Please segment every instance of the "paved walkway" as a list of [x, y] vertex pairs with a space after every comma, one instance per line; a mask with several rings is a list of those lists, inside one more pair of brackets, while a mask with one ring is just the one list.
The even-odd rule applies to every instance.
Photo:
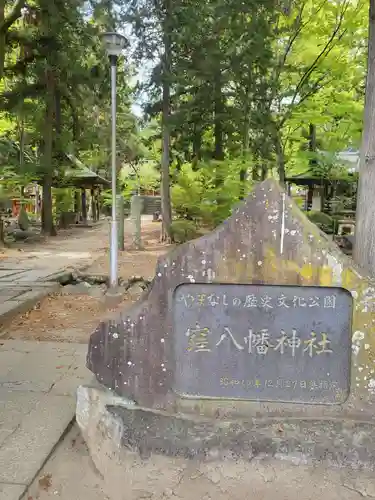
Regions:
[[[92, 375], [85, 367], [87, 346], [82, 344], [3, 340], [0, 336], [0, 500], [19, 500], [25, 492], [74, 418], [75, 412], [75, 397], [77, 386], [92, 381]], [[63, 273], [90, 265], [104, 251], [108, 241], [108, 222], [104, 221], [92, 228], [78, 228], [38, 245], [24, 245], [21, 251], [11, 249], [0, 261], [0, 326], [16, 315], [27, 311], [44, 296], [58, 289], [58, 277]]]
[[41, 299], [59, 288], [58, 280], [63, 274], [78, 268], [82, 268], [91, 264], [107, 247], [108, 235], [108, 221], [104, 221], [92, 228], [79, 228], [71, 230], [68, 237], [63, 238], [59, 236], [55, 239], [51, 239], [46, 243], [28, 247], [26, 244], [22, 251], [10, 251], [6, 257], [0, 260], [0, 327], [13, 316], [25, 312]]
[[[85, 367], [87, 346], [83, 344], [6, 340], [2, 340], [0, 335], [0, 500], [22, 500], [28, 488], [75, 417], [76, 391], [79, 385], [93, 382], [93, 376]], [[0, 327], [13, 316], [29, 309], [41, 298], [58, 288], [57, 278], [61, 273], [88, 266], [108, 248], [109, 238], [108, 222], [104, 221], [93, 228], [77, 228], [70, 232], [70, 236], [53, 238], [46, 243], [33, 246], [25, 245], [23, 251], [7, 251], [7, 256], [0, 259]], [[124, 229], [129, 237], [133, 227], [128, 223]]]
[[0, 500], [19, 500], [40, 470], [74, 417], [75, 413], [75, 396], [78, 385], [88, 383], [92, 380], [92, 374], [85, 368], [86, 346], [81, 344], [74, 344], [9, 340], [0, 342]]

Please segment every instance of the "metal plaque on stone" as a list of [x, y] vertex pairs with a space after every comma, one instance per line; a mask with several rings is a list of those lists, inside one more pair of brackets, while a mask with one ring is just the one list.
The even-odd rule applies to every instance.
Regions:
[[175, 376], [174, 391], [183, 397], [233, 399], [320, 404], [343, 404], [348, 397], [350, 388], [352, 305], [352, 295], [344, 288], [326, 287], [218, 284], [202, 284], [193, 283], [180, 285], [174, 292], [173, 305], [176, 371]]

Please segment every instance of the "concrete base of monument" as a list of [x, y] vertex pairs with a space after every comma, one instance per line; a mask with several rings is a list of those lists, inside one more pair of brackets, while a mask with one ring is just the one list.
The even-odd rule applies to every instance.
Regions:
[[105, 302], [106, 307], [110, 308], [115, 307], [120, 304], [124, 297], [125, 291], [125, 289], [119, 286], [120, 287], [109, 288], [106, 292], [104, 299], [104, 304]]
[[[375, 426], [366, 422], [327, 419], [317, 420], [283, 418], [238, 420], [207, 419], [189, 415], [175, 415], [140, 408], [131, 401], [122, 398], [100, 386], [82, 387], [78, 389], [76, 418], [88, 447], [95, 466], [107, 481], [112, 482], [121, 476], [124, 486], [128, 481], [132, 483], [131, 493], [128, 489], [126, 500], [142, 498], [159, 498], [155, 492], [162, 488], [183, 470], [196, 470], [196, 478], [218, 483], [224, 470], [234, 477], [241, 477], [254, 466], [254, 461], [270, 460], [290, 467], [303, 466], [321, 467], [323, 471], [338, 470], [348, 478], [352, 473], [370, 483], [375, 495], [375, 480], [372, 472], [375, 467]], [[130, 494], [139, 487], [146, 493], [150, 489], [150, 496], [138, 497]], [[148, 483], [134, 487], [133, 481]]]

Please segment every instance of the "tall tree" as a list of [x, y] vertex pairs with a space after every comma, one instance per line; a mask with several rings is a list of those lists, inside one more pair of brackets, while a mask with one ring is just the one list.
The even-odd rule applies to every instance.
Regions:
[[162, 240], [166, 241], [170, 241], [172, 236], [171, 229], [172, 217], [170, 191], [170, 108], [171, 90], [172, 50], [171, 38], [173, 29], [172, 10], [173, 0], [164, 0], [162, 9], [163, 15], [162, 21], [163, 43], [162, 68], [162, 146], [161, 169], [161, 184], [162, 206]]
[[[169, 64], [166, 72], [165, 52], [160, 52], [160, 47], [165, 47], [165, 29], [166, 1], [137, 0], [127, 12], [138, 41], [138, 55], [157, 63], [147, 84], [149, 101], [146, 110], [151, 116], [165, 117], [166, 103], [165, 97], [166, 81], [168, 81], [170, 100], [170, 114], [166, 131], [167, 121], [163, 119], [163, 134], [170, 136], [170, 164], [179, 167], [186, 161], [194, 161], [195, 168], [199, 168], [199, 162], [205, 160], [217, 162], [230, 161], [238, 154], [242, 154], [244, 166], [240, 175], [243, 181], [249, 167], [250, 153], [262, 154], [263, 123], [261, 118], [267, 91], [267, 74], [272, 55], [270, 41], [272, 37], [269, 19], [275, 4], [274, 0], [242, 2], [235, 0], [210, 0], [203, 4], [197, 0], [174, 1], [169, 9], [172, 15], [168, 17], [168, 30]], [[222, 174], [226, 169], [217, 168], [217, 185], [223, 185]]]
[[[339, 66], [337, 62], [343, 57], [341, 51], [350, 50], [358, 20], [360, 20], [364, 2], [360, 0], [355, 1], [347, 0], [324, 0], [318, 2], [311, 0], [304, 0], [299, 2], [290, 2], [288, 9], [281, 9], [276, 16], [275, 29], [275, 59], [271, 74], [272, 83], [270, 87], [274, 91], [270, 94], [269, 107], [272, 112], [272, 134], [280, 181], [284, 182], [286, 169], [285, 146], [283, 139], [283, 128], [298, 109], [312, 99], [327, 86], [331, 83]], [[321, 41], [318, 45], [315, 40]]]
[[[34, 144], [41, 153], [39, 164], [34, 172], [36, 177], [42, 181], [43, 189], [42, 230], [49, 234], [54, 234], [51, 187], [63, 165], [64, 153], [71, 151], [74, 146], [81, 146], [89, 141], [87, 132], [83, 133], [86, 128], [82, 126], [90, 112], [104, 106], [109, 100], [109, 91], [108, 72], [103, 70], [106, 60], [97, 37], [99, 28], [84, 9], [85, 5], [84, 0], [72, 0], [64, 1], [34, 0], [24, 10], [24, 23], [16, 27], [9, 35], [10, 49], [13, 53], [11, 64], [5, 67], [7, 82], [7, 91], [2, 93], [0, 99], [1, 107], [10, 113], [17, 114], [20, 107], [33, 113], [35, 127]], [[88, 130], [93, 130], [92, 121]]]
[[7, 36], [11, 27], [22, 15], [22, 10], [25, 6], [26, 0], [15, 0], [11, 2], [4, 0], [0, 0], [0, 81], [3, 76], [5, 59], [7, 42]]
[[363, 137], [360, 158], [359, 183], [357, 205], [356, 226], [354, 256], [355, 261], [371, 275], [375, 276], [375, 205], [374, 201], [375, 179], [375, 69], [375, 0], [370, 0], [369, 17], [368, 48], [368, 58], [366, 92], [365, 102], [364, 125]]

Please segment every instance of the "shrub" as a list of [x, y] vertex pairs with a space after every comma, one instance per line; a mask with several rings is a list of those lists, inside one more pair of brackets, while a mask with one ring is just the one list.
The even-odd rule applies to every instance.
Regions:
[[328, 231], [332, 232], [334, 228], [334, 221], [332, 217], [322, 212], [316, 211], [311, 211], [306, 214], [310, 221], [317, 225], [319, 227], [324, 231]]
[[251, 182], [240, 183], [240, 171], [244, 163], [227, 160], [222, 162], [213, 161], [209, 162], [201, 162], [194, 170], [191, 164], [184, 164], [176, 176], [176, 182], [171, 191], [172, 200], [174, 213], [178, 216], [186, 218], [205, 227], [214, 228], [229, 216], [232, 208], [238, 201], [241, 194], [246, 195], [250, 188]]
[[171, 235], [173, 239], [176, 243], [183, 243], [194, 239], [198, 236], [198, 232], [195, 224], [193, 221], [181, 219], [179, 219], [172, 222], [171, 227]]

